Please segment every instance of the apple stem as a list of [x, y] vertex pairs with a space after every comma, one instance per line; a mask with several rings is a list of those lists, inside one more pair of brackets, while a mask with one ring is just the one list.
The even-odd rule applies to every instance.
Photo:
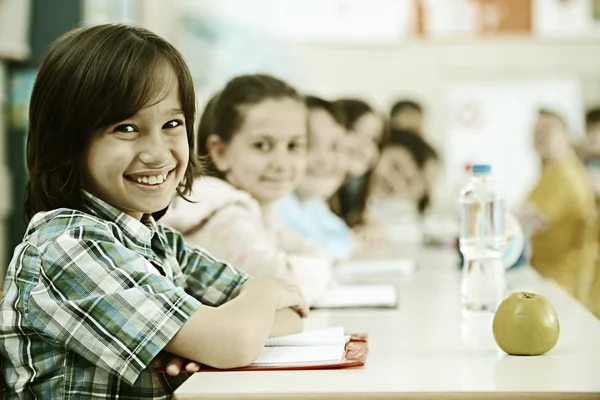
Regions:
[[530, 297], [527, 293], [524, 293], [524, 297], [528, 299], [531, 299], [531, 295]]

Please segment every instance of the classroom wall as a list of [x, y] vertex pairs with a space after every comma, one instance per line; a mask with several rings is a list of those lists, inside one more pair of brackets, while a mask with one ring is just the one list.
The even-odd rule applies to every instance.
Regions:
[[[426, 135], [443, 154], [446, 141], [446, 106], [444, 102], [444, 91], [447, 84], [469, 80], [489, 81], [505, 79], [515, 80], [569, 78], [579, 80], [581, 87], [582, 103], [589, 106], [600, 104], [600, 46], [600, 40], [588, 39], [541, 39], [515, 36], [511, 37], [476, 39], [400, 39], [395, 43], [375, 44], [338, 44], [304, 43], [270, 37], [281, 53], [278, 62], [283, 58], [282, 76], [306, 91], [325, 96], [358, 95], [365, 98], [385, 112], [394, 100], [400, 97], [413, 97], [425, 105], [427, 114]], [[145, 25], [170, 39], [177, 45], [183, 43], [186, 33], [182, 31], [178, 16], [192, 12], [207, 19], [225, 20], [238, 26], [259, 30], [273, 21], [268, 21], [270, 0], [256, 0], [250, 4], [236, 0], [227, 0], [230, 6], [217, 9], [219, 3], [208, 0], [182, 0], [168, 3], [168, 13], [165, 5], [156, 0], [144, 2], [143, 19]], [[442, 173], [433, 196], [443, 197], [450, 187]], [[582, 115], [572, 124], [581, 135]], [[200, 87], [200, 102], [205, 97]], [[510, 149], [499, 149], [506, 152]]]

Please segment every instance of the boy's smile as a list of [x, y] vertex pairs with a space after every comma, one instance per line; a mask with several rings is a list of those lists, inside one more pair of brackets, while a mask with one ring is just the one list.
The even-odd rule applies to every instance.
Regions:
[[141, 218], [142, 214], [157, 212], [167, 207], [183, 178], [188, 164], [189, 152], [185, 122], [179, 98], [179, 90], [176, 77], [172, 71], [162, 78], [166, 88], [158, 99], [129, 119], [100, 130], [93, 135], [87, 152], [84, 189], [135, 218]]

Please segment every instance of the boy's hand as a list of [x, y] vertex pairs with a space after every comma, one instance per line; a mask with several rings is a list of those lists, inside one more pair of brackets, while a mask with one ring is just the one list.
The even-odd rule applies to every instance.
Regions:
[[[164, 370], [168, 375], [172, 376], [176, 376], [183, 372], [188, 373], [194, 373], [200, 371], [200, 364], [194, 361], [186, 360], [181, 357], [173, 355], [167, 352], [162, 352], [156, 356], [151, 365], [155, 369]], [[184, 368], [185, 363], [185, 370]]]
[[301, 317], [306, 318], [309, 313], [309, 307], [300, 290], [297, 286], [291, 285], [283, 280], [272, 276], [261, 276], [248, 280], [242, 287], [240, 292], [252, 291], [256, 291], [259, 293], [264, 293], [275, 296], [277, 303], [277, 310], [288, 308], [295, 310]]

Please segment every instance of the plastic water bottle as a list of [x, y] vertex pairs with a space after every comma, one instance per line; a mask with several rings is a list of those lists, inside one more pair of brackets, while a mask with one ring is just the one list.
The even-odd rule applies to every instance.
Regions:
[[461, 191], [460, 196], [460, 210], [461, 224], [459, 244], [463, 259], [461, 291], [463, 308], [463, 315], [468, 316], [474, 313], [493, 313], [503, 298], [505, 290], [505, 267], [503, 259], [503, 254], [506, 243], [506, 208], [505, 201], [498, 193], [492, 178], [492, 170], [490, 164], [477, 164], [472, 166], [471, 173], [471, 179]]

